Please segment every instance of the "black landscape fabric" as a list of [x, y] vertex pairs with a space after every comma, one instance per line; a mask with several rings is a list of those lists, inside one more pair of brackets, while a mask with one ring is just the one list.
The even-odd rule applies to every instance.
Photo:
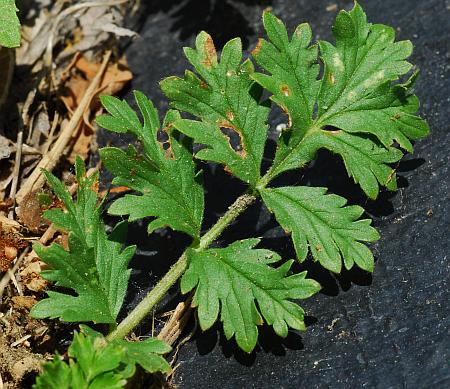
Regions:
[[[450, 261], [449, 244], [450, 178], [449, 174], [450, 60], [450, 0], [368, 0], [360, 2], [371, 21], [396, 27], [398, 39], [411, 39], [415, 47], [411, 61], [420, 68], [422, 74], [415, 90], [421, 101], [421, 113], [430, 123], [431, 136], [416, 143], [414, 155], [407, 155], [398, 166], [399, 191], [395, 193], [383, 192], [376, 201], [369, 201], [348, 177], [340, 161], [327, 153], [320, 153], [318, 160], [307, 172], [289, 174], [280, 181], [328, 187], [334, 192], [365, 208], [381, 235], [381, 240], [372, 246], [376, 259], [374, 275], [355, 270], [335, 277], [309, 261], [303, 266], [323, 287], [321, 293], [301, 303], [307, 314], [308, 331], [301, 333], [291, 332], [287, 339], [278, 339], [269, 328], [261, 328], [261, 337], [254, 353], [246, 354], [238, 350], [234, 342], [225, 340], [218, 325], [205, 333], [198, 333], [180, 349], [174, 383], [181, 388], [359, 388], [450, 388], [450, 296], [449, 289]], [[248, 53], [255, 45], [258, 36], [264, 36], [261, 19], [262, 9], [272, 7], [274, 14], [283, 19], [291, 32], [300, 22], [310, 22], [316, 39], [332, 40], [331, 27], [337, 10], [352, 8], [352, 1], [284, 0], [192, 0], [184, 1], [146, 1], [138, 21], [140, 36], [125, 48], [134, 77], [132, 88], [145, 92], [163, 113], [168, 107], [157, 83], [164, 77], [183, 74], [188, 65], [183, 55], [182, 46], [194, 46], [195, 35], [201, 30], [208, 30], [219, 48], [229, 39], [240, 36]], [[138, 242], [142, 256], [134, 261], [135, 269], [133, 274], [134, 295], [129, 297], [129, 305], [134, 305], [148, 288], [149, 272], [153, 282], [164, 273], [186, 244], [186, 238], [169, 231], [165, 236], [146, 238], [144, 225], [132, 227], [141, 231], [145, 243]], [[263, 245], [279, 252], [284, 258], [295, 257], [290, 241], [261, 205], [256, 204], [223, 235], [221, 243], [254, 236], [264, 236]], [[220, 167], [201, 164], [205, 171], [207, 216], [204, 228], [208, 227], [244, 189], [243, 185], [222, 171]], [[275, 109], [271, 117], [271, 131], [287, 118]], [[111, 142], [121, 145], [128, 140], [117, 136]], [[102, 133], [100, 142], [111, 141], [111, 134]], [[268, 144], [268, 155], [273, 151], [273, 142]]]

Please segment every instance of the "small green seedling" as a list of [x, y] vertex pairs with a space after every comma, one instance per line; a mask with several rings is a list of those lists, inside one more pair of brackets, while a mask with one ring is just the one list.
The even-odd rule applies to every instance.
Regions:
[[[385, 25], [368, 23], [361, 7], [356, 3], [352, 11], [340, 11], [333, 26], [334, 44], [324, 41], [313, 43], [310, 25], [301, 23], [290, 37], [283, 23], [268, 11], [264, 13], [263, 20], [268, 39], [260, 39], [250, 58], [243, 61], [241, 39], [233, 39], [224, 46], [219, 59], [212, 38], [204, 31], [198, 35], [195, 48], [186, 48], [184, 53], [196, 72], [187, 70], [183, 78], [169, 77], [160, 84], [172, 107], [161, 124], [155, 106], [140, 92], [134, 92], [141, 117], [125, 102], [113, 97], [102, 96], [102, 103], [109, 114], [97, 117], [97, 123], [109, 131], [134, 134], [141, 145], [141, 151], [130, 145], [126, 151], [110, 146], [99, 151], [104, 165], [114, 176], [113, 184], [130, 187], [134, 192], [116, 200], [108, 210], [110, 214], [128, 216], [128, 222], [151, 216], [148, 233], [161, 228], [171, 228], [189, 235], [193, 241], [180, 258], [134, 310], [117, 325], [117, 318], [127, 290], [129, 275], [128, 264], [134, 253], [134, 247], [123, 247], [127, 223], [120, 223], [109, 236], [100, 218], [101, 209], [94, 189], [97, 177], [86, 178], [84, 165], [78, 160], [75, 168], [79, 186], [75, 202], [58, 178], [47, 172], [48, 182], [65, 206], [65, 210], [48, 210], [44, 216], [58, 227], [69, 232], [69, 250], [55, 244], [47, 248], [36, 246], [36, 253], [52, 268], [41, 274], [59, 286], [72, 289], [73, 293], [49, 291], [47, 297], [32, 308], [32, 315], [41, 318], [59, 318], [64, 321], [107, 323], [112, 330], [105, 337], [85, 327], [70, 346], [68, 364], [58, 357], [46, 366], [35, 387], [52, 388], [87, 387], [98, 379], [112, 387], [122, 387], [138, 362], [148, 372], [169, 370], [160, 357], [170, 348], [152, 339], [138, 344], [122, 340], [155, 306], [179, 279], [182, 294], [193, 293], [192, 305], [196, 307], [201, 330], [207, 330], [220, 318], [227, 339], [234, 338], [241, 349], [251, 353], [258, 341], [258, 326], [267, 322], [281, 338], [287, 336], [289, 329], [305, 330], [304, 312], [297, 302], [318, 292], [321, 286], [302, 272], [291, 270], [293, 260], [284, 260], [276, 253], [262, 247], [265, 241], [255, 238], [235, 242], [225, 247], [209, 248], [219, 235], [253, 202], [262, 200], [291, 238], [300, 264], [309, 256], [334, 274], [356, 266], [370, 273], [374, 268], [374, 258], [366, 244], [380, 238], [369, 219], [360, 219], [365, 211], [321, 187], [295, 186], [275, 187], [272, 180], [287, 171], [307, 167], [321, 149], [326, 149], [342, 158], [348, 173], [370, 199], [375, 199], [381, 187], [396, 190], [396, 171], [391, 165], [413, 150], [412, 141], [426, 136], [429, 130], [425, 121], [416, 115], [420, 103], [412, 91], [418, 73], [399, 81], [413, 69], [407, 59], [412, 53], [412, 44], [408, 41], [395, 42], [395, 30]], [[204, 191], [194, 159], [221, 163], [229, 173], [248, 184], [248, 188], [210, 230], [202, 234]], [[261, 172], [261, 163], [267, 138], [270, 103], [261, 99], [264, 89], [271, 94], [271, 100], [288, 115], [289, 125], [280, 135], [272, 166], [265, 172]], [[239, 147], [233, 147], [223, 129], [234, 132], [239, 139]], [[164, 146], [158, 139], [161, 130], [168, 139]], [[193, 156], [193, 142], [203, 145]], [[254, 60], [261, 71], [255, 71]]]

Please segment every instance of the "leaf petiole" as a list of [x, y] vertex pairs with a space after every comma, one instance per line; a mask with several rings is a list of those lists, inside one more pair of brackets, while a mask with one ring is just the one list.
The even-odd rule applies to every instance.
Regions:
[[[188, 264], [186, 250], [166, 274], [144, 298], [122, 321], [105, 339], [111, 341], [124, 338], [130, 331], [140, 323], [164, 296], [183, 274], [186, 270]], [[213, 241], [217, 239], [226, 228], [246, 209], [256, 200], [255, 196], [245, 193], [238, 198], [229, 208], [225, 214], [213, 225], [209, 231], [204, 234], [196, 246], [191, 247], [201, 252], [208, 247]]]

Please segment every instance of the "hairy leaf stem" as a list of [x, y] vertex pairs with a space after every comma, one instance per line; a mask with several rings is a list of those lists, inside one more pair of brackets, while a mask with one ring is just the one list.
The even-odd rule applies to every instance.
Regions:
[[[106, 338], [110, 341], [123, 338], [138, 325], [164, 296], [168, 291], [184, 273], [188, 265], [186, 251], [185, 251], [165, 275], [144, 298]], [[200, 251], [206, 249], [213, 241], [217, 239], [224, 230], [250, 205], [255, 201], [256, 197], [247, 193], [245, 193], [238, 198], [229, 208], [225, 214], [203, 235], [197, 245], [192, 247]]]

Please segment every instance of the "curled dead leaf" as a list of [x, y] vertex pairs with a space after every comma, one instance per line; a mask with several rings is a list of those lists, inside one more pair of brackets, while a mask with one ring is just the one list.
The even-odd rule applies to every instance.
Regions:
[[23, 308], [27, 310], [30, 310], [34, 304], [35, 305], [38, 302], [34, 296], [13, 296], [11, 299], [13, 303], [14, 307], [18, 309]]
[[22, 283], [27, 289], [35, 292], [39, 292], [44, 291], [48, 284], [48, 281], [44, 280], [40, 275], [41, 271], [47, 268], [45, 263], [39, 260], [38, 256], [33, 256], [32, 257], [30, 253], [30, 259], [20, 273], [21, 277]]
[[23, 225], [33, 232], [39, 232], [48, 227], [49, 223], [43, 217], [43, 212], [48, 209], [62, 206], [61, 202], [48, 190], [43, 190], [39, 191], [34, 191], [27, 194], [16, 209], [17, 214]]

